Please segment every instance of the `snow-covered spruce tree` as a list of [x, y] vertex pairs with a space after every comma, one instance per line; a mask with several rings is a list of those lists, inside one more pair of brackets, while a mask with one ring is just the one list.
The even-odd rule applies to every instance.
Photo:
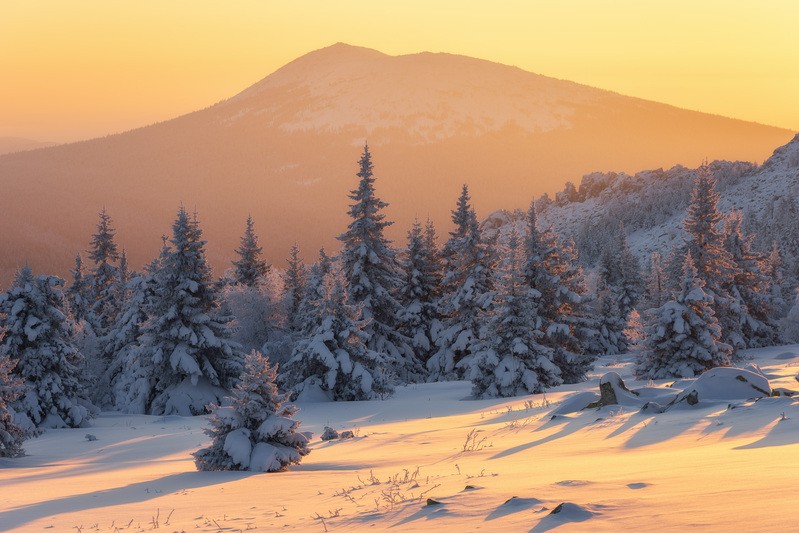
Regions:
[[239, 258], [238, 260], [232, 262], [234, 269], [233, 277], [234, 283], [246, 285], [251, 287], [257, 285], [261, 279], [265, 276], [269, 268], [266, 262], [261, 257], [263, 249], [258, 244], [258, 240], [254, 230], [254, 224], [251, 216], [248, 216], [245, 231], [240, 240], [240, 245], [235, 251]]
[[644, 283], [641, 272], [641, 266], [639, 261], [630, 248], [624, 228], [620, 226], [619, 231], [619, 259], [621, 275], [621, 280], [619, 306], [622, 317], [627, 321], [631, 312], [636, 309], [639, 304], [644, 292]]
[[[132, 392], [131, 387], [139, 377], [140, 363], [136, 351], [139, 346], [143, 327], [148, 318], [147, 309], [151, 306], [156, 290], [156, 279], [154, 275], [158, 265], [151, 265], [147, 272], [133, 277], [126, 285], [129, 292], [125, 305], [120, 312], [117, 320], [104, 340], [105, 357], [110, 361], [109, 367], [98, 384], [99, 393], [98, 400], [101, 405], [108, 405], [120, 411], [131, 411]], [[144, 412], [144, 405], [132, 407], [132, 412]]]
[[599, 353], [596, 349], [598, 333], [598, 325], [591, 308], [592, 296], [587, 289], [585, 276], [579, 262], [579, 256], [574, 242], [570, 239], [563, 241], [555, 237], [554, 241], [559, 248], [558, 253], [549, 255], [550, 264], [547, 268], [556, 275], [559, 282], [559, 288], [556, 295], [560, 320], [551, 331], [553, 338], [558, 345], [555, 354], [555, 362], [559, 366], [564, 383], [576, 383], [584, 380], [586, 372], [592, 368], [593, 361]]
[[689, 237], [686, 244], [699, 277], [704, 281], [704, 289], [712, 299], [711, 306], [721, 327], [722, 341], [736, 349], [746, 348], [746, 340], [742, 331], [742, 324], [745, 320], [746, 310], [729, 293], [727, 289], [731, 284], [737, 268], [724, 245], [724, 235], [721, 228], [721, 224], [724, 218], [717, 208], [719, 196], [715, 189], [715, 180], [706, 165], [701, 167], [695, 181], [684, 227]]
[[245, 356], [243, 373], [224, 406], [212, 405], [210, 409], [213, 415], [210, 420], [210, 427], [204, 431], [212, 440], [211, 445], [194, 453], [197, 470], [246, 470], [262, 472], [284, 471], [289, 465], [300, 463], [302, 457], [311, 452], [308, 446], [308, 437], [298, 431], [301, 422], [292, 419], [298, 409], [288, 402], [288, 395], [279, 392], [276, 383], [277, 371], [269, 363], [269, 359], [257, 351], [253, 351]]
[[82, 382], [83, 357], [73, 343], [73, 324], [66, 311], [66, 302], [61, 289], [64, 283], [62, 279], [52, 276], [34, 276], [30, 268], [26, 266], [18, 272], [11, 288], [0, 295], [0, 329], [4, 329], [0, 344], [16, 364], [12, 373], [23, 381], [24, 392], [12, 405], [19, 423], [26, 431], [34, 428], [79, 427], [87, 422], [95, 410], [87, 398]]
[[296, 317], [296, 331], [300, 337], [310, 337], [322, 323], [323, 315], [323, 305], [327, 294], [326, 287], [326, 281], [332, 270], [332, 261], [323, 249], [320, 249], [318, 261], [311, 266]]
[[610, 355], [622, 354], [627, 352], [629, 343], [625, 331], [628, 322], [622, 317], [622, 313], [619, 308], [618, 293], [606, 284], [604, 280], [601, 278], [597, 280], [596, 298], [593, 302], [594, 306], [598, 333], [596, 340], [600, 345], [593, 350], [599, 353]]
[[538, 315], [541, 319], [545, 336], [541, 343], [555, 350], [555, 362], [561, 370], [561, 377], [565, 383], [575, 383], [582, 380], [592, 361], [592, 357], [585, 354], [585, 340], [589, 337], [596, 338], [597, 330], [589, 328], [589, 321], [583, 314], [588, 312], [584, 300], [585, 288], [581, 270], [576, 263], [576, 256], [573, 250], [559, 240], [551, 227], [542, 232], [538, 230], [535, 203], [531, 203], [526, 219], [524, 279], [528, 286], [541, 293], [538, 306]]
[[681, 287], [674, 300], [670, 300], [657, 309], [648, 310], [646, 314], [645, 338], [638, 354], [636, 374], [640, 379], [663, 379], [676, 377], [687, 378], [694, 377], [711, 368], [730, 365], [731, 347], [720, 341], [721, 329], [715, 317], [711, 306], [712, 298], [704, 289], [704, 281], [699, 277], [690, 254], [685, 257], [684, 271]]
[[97, 232], [93, 235], [88, 254], [94, 265], [90, 273], [91, 285], [91, 307], [88, 315], [89, 321], [97, 337], [103, 337], [116, 319], [120, 303], [116, 301], [118, 277], [118, 268], [112, 264], [119, 260], [118, 248], [114, 240], [115, 232], [111, 225], [111, 219], [104, 207], [99, 214], [99, 220], [97, 224]]
[[[23, 381], [11, 373], [17, 361], [12, 360], [5, 346], [0, 345], [0, 457], [17, 457], [23, 455], [22, 443], [26, 435], [25, 431], [14, 421], [13, 411], [10, 406], [23, 392]], [[0, 339], [3, 339], [3, 331], [0, 329]]]
[[352, 201], [348, 213], [351, 219], [346, 232], [338, 237], [342, 244], [340, 263], [350, 301], [360, 314], [358, 319], [364, 323], [367, 348], [385, 355], [387, 370], [405, 382], [417, 380], [421, 377], [422, 370], [405, 338], [399, 332], [398, 315], [401, 309], [397, 296], [402, 281], [398, 262], [390, 241], [384, 236], [384, 230], [393, 223], [386, 221], [382, 211], [388, 205], [375, 195], [373, 167], [368, 146], [366, 144], [359, 163], [359, 186], [348, 195]]
[[191, 218], [182, 206], [174, 223], [171, 247], [163, 258], [155, 275], [156, 282], [155, 293], [146, 311], [149, 318], [143, 328], [140, 348], [136, 350], [139, 363], [137, 380], [130, 388], [136, 393], [131, 399], [131, 409], [138, 408], [149, 414], [176, 414], [185, 416], [204, 412], [206, 405], [219, 399], [231, 388], [241, 372], [242, 356], [237, 345], [231, 342], [230, 317], [222, 313], [218, 294], [214, 290], [210, 270], [205, 257], [205, 245], [196, 215]]
[[76, 322], [81, 322], [87, 319], [87, 315], [89, 311], [90, 299], [89, 295], [91, 280], [84, 275], [81, 254], [77, 254], [75, 260], [75, 266], [70, 272], [72, 279], [70, 286], [66, 289], [65, 293], [72, 315]]
[[401, 291], [402, 310], [400, 314], [401, 332], [409, 339], [417, 358], [425, 363], [433, 353], [435, 347], [432, 337], [432, 331], [438, 320], [437, 304], [441, 291], [441, 274], [435, 238], [435, 229], [429, 220], [424, 231], [417, 219], [408, 233], [408, 246], [403, 263], [405, 278]]
[[324, 281], [324, 296], [320, 309], [321, 322], [312, 335], [299, 341], [295, 347], [292, 357], [285, 366], [282, 375], [282, 381], [299, 393], [314, 387], [318, 387], [336, 401], [368, 400], [385, 397], [393, 391], [386, 372], [386, 355], [367, 348], [368, 335], [361, 311], [348, 303], [341, 275], [332, 272]]
[[729, 280], [724, 288], [739, 311], [740, 327], [747, 347], [754, 348], [774, 345], [779, 341], [776, 328], [777, 312], [769, 290], [769, 280], [764, 272], [765, 265], [765, 257], [753, 251], [751, 235], [745, 236], [741, 227], [742, 219], [740, 211], [732, 211], [726, 218], [724, 229], [724, 247], [730, 255], [735, 267]]
[[685, 254], [689, 252], [686, 245], [679, 246], [673, 244], [663, 262], [663, 267], [666, 291], [665, 292], [666, 300], [671, 299], [674, 293], [680, 290]]
[[785, 316], [790, 307], [789, 296], [791, 291], [791, 287], [786, 275], [785, 268], [785, 263], [781, 249], [778, 243], [775, 240], [772, 244], [770, 252], [766, 258], [764, 266], [764, 272], [768, 280], [768, 292], [776, 314], [779, 318]]
[[110, 360], [109, 367], [98, 386], [108, 387], [109, 393], [100, 397], [104, 401], [108, 401], [114, 409], [131, 413], [145, 413], [154, 380], [153, 363], [140, 348], [144, 327], [149, 317], [148, 313], [152, 308], [159, 284], [159, 276], [170, 252], [167, 236], [162, 236], [163, 243], [159, 256], [146, 266], [144, 272], [133, 277], [127, 284], [130, 295], [113, 328], [105, 339], [105, 354]]
[[291, 248], [289, 256], [287, 260], [288, 266], [284, 275], [284, 300], [286, 309], [287, 323], [292, 332], [300, 331], [300, 308], [305, 290], [307, 281], [306, 270], [302, 260], [300, 257], [298, 245], [294, 243]]
[[602, 353], [619, 354], [626, 352], [628, 344], [624, 331], [630, 314], [636, 307], [643, 291], [643, 284], [640, 273], [640, 266], [636, 257], [632, 254], [627, 241], [624, 228], [620, 226], [612, 235], [601, 254], [598, 267], [597, 292], [598, 300], [594, 306], [598, 313], [599, 349]]
[[517, 232], [514, 227], [509, 238], [495, 303], [495, 313], [491, 319], [487, 337], [481, 342], [468, 376], [473, 384], [473, 393], [476, 398], [504, 397], [540, 393], [546, 388], [561, 384], [560, 370], [554, 363], [554, 350], [542, 344], [545, 334], [542, 330], [543, 323], [538, 314], [538, 300], [542, 295], [527, 284], [523, 275], [524, 259]]
[[647, 309], [659, 307], [670, 298], [667, 279], [662, 258], [659, 252], [653, 252], [650, 257], [649, 270], [646, 286], [645, 296], [642, 308]]
[[452, 221], [456, 225], [442, 251], [444, 274], [442, 282], [442, 294], [439, 304], [439, 311], [442, 315], [441, 327], [433, 335], [437, 349], [427, 362], [428, 380], [439, 381], [462, 378], [469, 367], [476, 351], [478, 343], [486, 333], [487, 318], [494, 298], [494, 277], [495, 257], [491, 246], [483, 241], [479, 231], [476, 214], [470, 203], [468, 187], [464, 185], [456, 207], [452, 213]]

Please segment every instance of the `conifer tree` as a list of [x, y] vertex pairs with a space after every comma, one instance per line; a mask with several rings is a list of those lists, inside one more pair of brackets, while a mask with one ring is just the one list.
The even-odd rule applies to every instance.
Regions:
[[291, 248], [289, 258], [287, 259], [288, 267], [285, 272], [284, 295], [284, 299], [286, 303], [286, 312], [290, 329], [296, 332], [301, 328], [300, 309], [302, 301], [306, 288], [306, 271], [302, 260], [299, 255], [299, 248], [295, 242]]
[[558, 286], [555, 299], [558, 312], [558, 320], [548, 332], [557, 345], [555, 353], [555, 362], [559, 366], [564, 383], [576, 383], [584, 380], [586, 372], [591, 369], [598, 351], [590, 349], [597, 344], [598, 328], [597, 320], [592, 316], [591, 303], [592, 298], [586, 286], [585, 278], [574, 242], [570, 240], [560, 241], [553, 233], [551, 238], [554, 243], [556, 253], [552, 253], [546, 258], [549, 262], [547, 269], [558, 277]]
[[704, 289], [704, 282], [694, 266], [691, 254], [687, 254], [685, 258], [683, 279], [680, 288], [674, 299], [667, 302], [658, 308], [647, 311], [646, 318], [644, 343], [639, 352], [636, 374], [640, 379], [688, 378], [696, 376], [713, 367], [730, 365], [731, 347], [720, 341], [721, 329], [712, 309], [712, 297]]
[[268, 265], [261, 257], [263, 249], [258, 244], [258, 240], [254, 230], [254, 224], [251, 216], [248, 216], [245, 231], [240, 240], [240, 245], [235, 251], [239, 258], [238, 260], [231, 263], [235, 266], [234, 277], [234, 282], [252, 287], [258, 284], [261, 279], [265, 276], [269, 269]]
[[342, 244], [340, 262], [350, 301], [360, 314], [357, 320], [364, 323], [367, 348], [384, 355], [390, 371], [404, 381], [413, 380], [419, 371], [407, 341], [398, 331], [398, 315], [401, 309], [397, 294], [402, 282], [398, 263], [390, 242], [384, 235], [384, 230], [393, 223], [386, 220], [382, 211], [388, 205], [375, 195], [373, 168], [369, 146], [365, 144], [358, 171], [359, 185], [348, 195], [352, 201], [348, 213], [351, 219], [346, 232], [338, 237]]
[[698, 275], [704, 282], [704, 289], [712, 299], [711, 306], [721, 327], [723, 341], [736, 349], [746, 348], [746, 341], [742, 331], [745, 310], [733, 300], [727, 289], [730, 285], [735, 274], [736, 266], [724, 245], [724, 236], [720, 226], [724, 218], [717, 208], [719, 196], [715, 189], [715, 180], [707, 166], [702, 166], [695, 181], [687, 216], [684, 222], [685, 229], [689, 236], [687, 247]]
[[77, 254], [75, 260], [75, 267], [70, 272], [73, 278], [72, 282], [65, 292], [66, 297], [73, 317], [77, 323], [86, 320], [90, 304], [89, 293], [91, 280], [84, 275], [81, 254]]
[[440, 266], [435, 240], [435, 229], [429, 220], [424, 231], [417, 219], [408, 233], [408, 246], [404, 264], [405, 278], [401, 293], [403, 308], [400, 315], [402, 333], [409, 339], [416, 358], [425, 363], [434, 351], [433, 330], [438, 321], [437, 303], [441, 293], [440, 289], [441, 279]]
[[510, 236], [499, 288], [496, 298], [496, 313], [490, 320], [489, 334], [479, 345], [475, 361], [469, 371], [469, 378], [473, 384], [473, 393], [476, 398], [503, 397], [539, 393], [546, 388], [561, 384], [560, 369], [554, 364], [554, 350], [542, 344], [544, 339], [543, 322], [538, 315], [538, 301], [542, 294], [526, 283], [523, 271], [525, 262], [515, 227]]
[[300, 304], [298, 309], [296, 330], [303, 338], [312, 335], [321, 324], [323, 316], [323, 304], [327, 295], [326, 286], [328, 278], [331, 274], [333, 266], [330, 258], [322, 247], [319, 253], [319, 259], [311, 266]]
[[83, 357], [73, 343], [73, 324], [66, 311], [66, 303], [61, 288], [64, 283], [62, 279], [52, 276], [35, 276], [27, 265], [18, 272], [11, 288], [0, 295], [0, 329], [4, 330], [0, 344], [10, 358], [17, 363], [12, 373], [23, 381], [24, 393], [11, 405], [24, 428], [78, 427], [86, 423], [93, 414], [93, 409], [82, 386]]
[[524, 278], [527, 285], [541, 294], [538, 307], [538, 315], [541, 319], [545, 336], [541, 342], [555, 351], [554, 361], [561, 371], [561, 377], [565, 383], [575, 383], [583, 380], [586, 371], [590, 368], [592, 357], [586, 354], [586, 343], [597, 337], [596, 325], [587, 318], [585, 282], [572, 245], [560, 241], [551, 227], [544, 231], [538, 230], [535, 203], [531, 203], [526, 219]]
[[[12, 373], [17, 361], [11, 359], [5, 346], [0, 344], [0, 458], [7, 457], [17, 457], [23, 455], [22, 443], [26, 435], [24, 430], [14, 421], [13, 411], [9, 405], [23, 394], [23, 381]], [[4, 335], [0, 329], [0, 340]]]
[[119, 302], [116, 301], [117, 291], [118, 271], [114, 263], [119, 260], [118, 248], [115, 242], [115, 231], [111, 224], [111, 219], [104, 207], [99, 214], [99, 220], [97, 226], [97, 232], [93, 235], [88, 254], [94, 265], [91, 272], [91, 308], [88, 316], [95, 334], [99, 337], [104, 336], [115, 320], [119, 309]]
[[441, 330], [433, 332], [437, 350], [427, 363], [429, 381], [456, 379], [463, 376], [476, 352], [478, 344], [486, 333], [487, 318], [494, 296], [494, 281], [493, 277], [495, 257], [490, 245], [482, 241], [475, 212], [470, 203], [468, 187], [464, 185], [456, 207], [452, 213], [452, 221], [456, 225], [442, 251], [444, 274], [442, 282], [442, 296], [438, 307], [443, 316]]
[[776, 319], [776, 311], [769, 290], [769, 280], [763, 271], [766, 259], [752, 250], [752, 236], [744, 236], [741, 226], [742, 220], [740, 211], [733, 211], [727, 216], [724, 229], [724, 247], [730, 255], [734, 267], [725, 287], [731, 303], [737, 311], [740, 322], [741, 332], [747, 347], [754, 348], [773, 345], [777, 342]]
[[645, 309], [660, 307], [670, 297], [667, 277], [664, 269], [663, 260], [659, 252], [653, 252], [650, 257], [650, 261], [649, 272], [647, 280]]
[[137, 393], [131, 404], [150, 414], [173, 414], [186, 415], [202, 413], [208, 403], [219, 400], [226, 390], [230, 389], [241, 372], [241, 355], [237, 345], [231, 342], [230, 317], [222, 312], [219, 297], [214, 288], [210, 270], [205, 257], [205, 245], [196, 215], [191, 218], [182, 206], [174, 223], [170, 249], [166, 252], [156, 273], [154, 295], [146, 312], [149, 318], [143, 328], [141, 346], [138, 352], [139, 374], [137, 381], [129, 387]]
[[393, 391], [386, 373], [386, 356], [367, 347], [369, 335], [361, 312], [348, 302], [340, 275], [328, 275], [324, 285], [324, 296], [320, 311], [321, 322], [312, 335], [299, 341], [294, 350], [290, 360], [285, 366], [282, 381], [299, 392], [315, 385], [329, 394], [331, 399], [344, 401], [367, 400], [384, 397]]
[[285, 470], [292, 464], [299, 464], [303, 456], [310, 453], [307, 436], [298, 431], [301, 422], [292, 419], [298, 410], [294, 405], [287, 403], [289, 395], [280, 393], [276, 384], [277, 371], [261, 353], [252, 350], [244, 359], [244, 372], [225, 406], [213, 405], [209, 407], [212, 414], [210, 425], [204, 432], [212, 439], [211, 445], [194, 453], [197, 469], [202, 471], [213, 470], [247, 470], [261, 472], [273, 472]]
[[[109, 367], [97, 386], [101, 389], [100, 399], [101, 405], [112, 405], [116, 410], [127, 411], [131, 410], [131, 384], [136, 383], [141, 365], [137, 353], [144, 325], [148, 318], [147, 310], [152, 304], [157, 288], [155, 274], [157, 266], [151, 265], [147, 272], [136, 276], [126, 284], [129, 294], [125, 305], [121, 310], [117, 320], [105, 338], [104, 350], [106, 359], [110, 361]], [[144, 412], [144, 406], [133, 407], [133, 412]]]
[[777, 316], [784, 316], [787, 312], [789, 308], [789, 302], [790, 284], [786, 278], [785, 267], [785, 261], [780, 246], [775, 240], [772, 244], [770, 252], [765, 261], [764, 272], [769, 282], [768, 292]]
[[614, 355], [626, 353], [629, 345], [625, 332], [627, 321], [622, 318], [622, 313], [619, 308], [618, 294], [609, 287], [601, 277], [597, 283], [595, 306], [596, 311], [598, 335], [596, 339], [598, 346], [594, 347], [592, 351], [601, 354]]

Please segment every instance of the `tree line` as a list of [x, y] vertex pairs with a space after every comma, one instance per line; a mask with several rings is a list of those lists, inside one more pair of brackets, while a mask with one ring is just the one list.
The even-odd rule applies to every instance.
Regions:
[[[80, 427], [102, 408], [133, 413], [195, 415], [214, 409], [235, 390], [241, 402], [264, 378], [296, 397], [359, 400], [386, 398], [400, 384], [461, 379], [472, 381], [474, 398], [536, 394], [552, 386], [582, 381], [598, 355], [633, 352], [639, 378], [692, 377], [712, 367], [734, 364], [741, 349], [779, 343], [776, 259], [756, 253], [742, 227], [740, 214], [720, 214], [712, 175], [704, 168], [695, 182], [685, 226], [689, 238], [665, 257], [652, 256], [646, 275], [630, 250], [623, 227], [615, 227], [592, 276], [583, 271], [574, 242], [539, 224], [534, 201], [521, 221], [490, 237], [482, 231], [465, 184], [451, 214], [454, 227], [441, 247], [433, 222], [415, 222], [407, 233], [407, 245], [400, 251], [386, 238], [385, 202], [377, 196], [371, 154], [367, 144], [358, 163], [358, 185], [350, 194], [349, 223], [336, 256], [320, 250], [317, 260], [306, 268], [297, 246], [292, 247], [285, 269], [274, 268], [265, 262], [252, 219], [248, 218], [232, 267], [219, 279], [212, 278], [198, 215], [180, 207], [159, 255], [139, 272], [132, 272], [116, 242], [111, 217], [103, 209], [90, 243], [88, 268], [79, 253], [69, 286], [56, 276], [36, 275], [25, 265], [0, 301], [0, 455], [18, 453], [21, 436], [48, 427]], [[267, 387], [273, 409], [289, 412], [277, 390]], [[275, 370], [261, 353], [280, 365]]]

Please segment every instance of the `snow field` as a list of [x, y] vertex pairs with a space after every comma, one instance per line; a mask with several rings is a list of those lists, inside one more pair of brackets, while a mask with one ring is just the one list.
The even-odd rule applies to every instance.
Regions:
[[[799, 402], [789, 397], [750, 399], [744, 383], [729, 375], [704, 384], [693, 380], [644, 382], [632, 380], [632, 362], [602, 357], [586, 383], [557, 387], [542, 395], [490, 400], [467, 400], [472, 387], [468, 381], [401, 386], [389, 401], [300, 403], [301, 430], [314, 432], [310, 455], [284, 473], [196, 472], [191, 454], [209, 441], [202, 431], [208, 417], [161, 417], [104, 413], [87, 429], [50, 430], [25, 444], [26, 458], [0, 460], [0, 531], [245, 531], [379, 531], [393, 529], [404, 531], [615, 531], [650, 526], [660, 531], [783, 530], [799, 518], [794, 488], [799, 458]], [[683, 389], [700, 390], [700, 401], [695, 406], [682, 402], [661, 413], [644, 411], [626, 394], [620, 405], [573, 411], [598, 397], [599, 386], [599, 379], [609, 372], [617, 372], [629, 390], [640, 389], [640, 402], [656, 397], [661, 402]], [[797, 388], [794, 377], [799, 371], [799, 345], [747, 351], [773, 388]], [[324, 426], [355, 431], [355, 438], [323, 442], [319, 439]], [[736, 381], [745, 391], [718, 398], [715, 387]], [[752, 366], [741, 374], [759, 380]]]

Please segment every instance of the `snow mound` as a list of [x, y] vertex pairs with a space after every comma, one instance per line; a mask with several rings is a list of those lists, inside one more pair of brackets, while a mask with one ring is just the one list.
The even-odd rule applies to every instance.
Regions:
[[599, 401], [600, 397], [598, 394], [592, 391], [583, 391], [571, 395], [564, 399], [550, 414], [554, 416], [558, 415], [574, 413], [582, 410], [586, 408], [591, 404]]
[[711, 400], [723, 401], [752, 399], [771, 396], [772, 392], [768, 379], [762, 375], [749, 370], [738, 368], [719, 367], [711, 369], [701, 375], [677, 397], [676, 402], [686, 401], [690, 406], [700, 401]]

